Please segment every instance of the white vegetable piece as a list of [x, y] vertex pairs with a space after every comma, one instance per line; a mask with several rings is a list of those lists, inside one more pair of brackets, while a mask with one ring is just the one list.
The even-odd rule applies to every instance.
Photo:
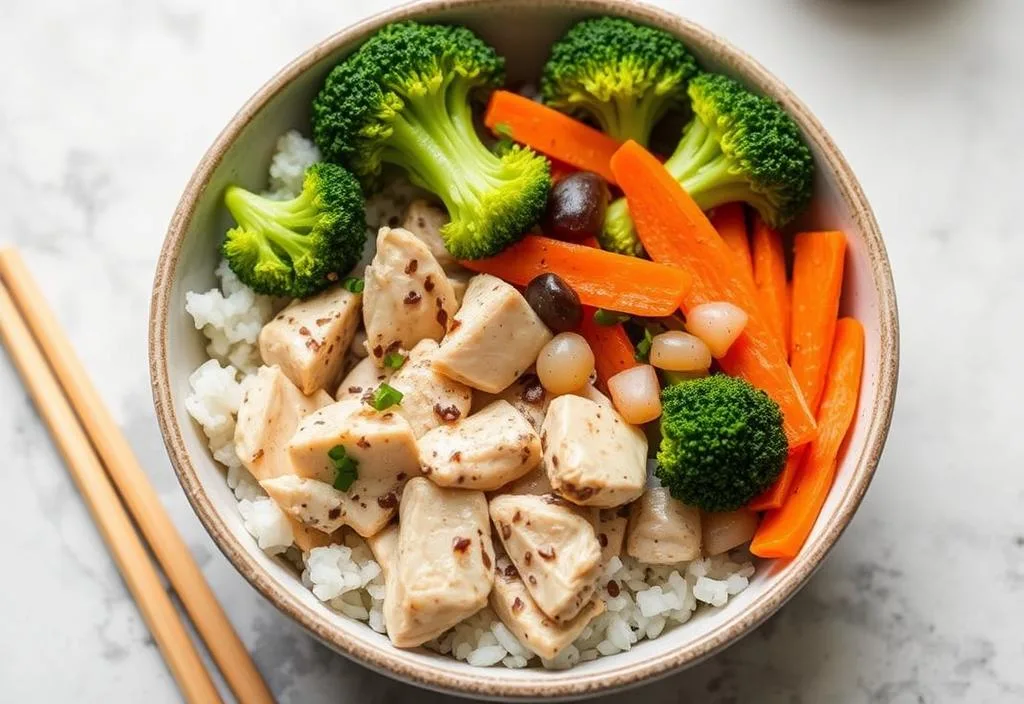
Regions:
[[594, 369], [595, 361], [593, 352], [585, 339], [577, 333], [563, 332], [555, 336], [541, 349], [536, 364], [537, 374], [545, 389], [556, 395], [574, 392], [587, 384]]
[[743, 331], [748, 321], [747, 313], [734, 304], [726, 302], [712, 302], [696, 306], [688, 311], [686, 321], [687, 330], [701, 339], [708, 347], [712, 356], [717, 359], [725, 356], [731, 346]]
[[544, 464], [553, 487], [560, 495], [579, 505], [609, 508], [630, 502], [642, 494], [646, 483], [647, 440], [642, 431], [630, 425], [613, 409], [577, 395], [565, 395], [557, 398], [550, 404], [541, 435], [544, 448]]
[[653, 564], [670, 564], [697, 559], [701, 554], [701, 518], [699, 510], [674, 499], [665, 487], [649, 488], [641, 498], [631, 506], [626, 542], [626, 553], [642, 562]]
[[551, 333], [523, 297], [514, 287], [493, 276], [482, 274], [471, 278], [462, 306], [441, 345], [433, 365], [442, 374], [485, 392], [498, 393], [510, 386], [521, 374], [533, 365], [541, 348], [551, 339]]
[[334, 389], [341, 375], [345, 356], [359, 323], [362, 297], [337, 286], [307, 299], [294, 301], [264, 326], [259, 335], [260, 353], [265, 364], [279, 366], [284, 373], [303, 393], [308, 395], [319, 389]]
[[750, 541], [755, 533], [758, 523], [758, 514], [741, 508], [740, 510], [725, 512], [703, 513], [701, 522], [703, 551], [705, 555], [712, 556], [724, 553]]
[[652, 339], [649, 357], [651, 365], [660, 369], [672, 371], [701, 371], [706, 370], [710, 367], [712, 359], [711, 352], [707, 345], [697, 336], [681, 331], [672, 330], [658, 335]]
[[608, 380], [608, 389], [616, 409], [629, 424], [638, 425], [652, 421], [661, 415], [662, 409], [660, 397], [661, 389], [657, 374], [653, 366], [645, 364], [641, 364], [617, 373]]

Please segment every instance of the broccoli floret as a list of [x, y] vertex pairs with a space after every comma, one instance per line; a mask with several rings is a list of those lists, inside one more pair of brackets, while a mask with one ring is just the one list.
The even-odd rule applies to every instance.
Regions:
[[223, 200], [238, 225], [228, 231], [222, 251], [231, 269], [242, 282], [261, 294], [304, 298], [325, 288], [350, 270], [359, 260], [366, 238], [366, 230], [363, 200], [358, 180], [341, 166], [320, 162], [309, 167], [305, 174], [302, 193], [292, 200], [278, 201], [261, 196], [234, 185], [228, 187]]
[[723, 375], [712, 376], [669, 386], [662, 391], [661, 441], [656, 475], [675, 498], [706, 511], [731, 511], [741, 507], [770, 486], [782, 469], [787, 457], [788, 446], [783, 427], [783, 417], [778, 405], [765, 393], [743, 380]]
[[[677, 148], [664, 166], [704, 210], [729, 202], [742, 201], [756, 208], [764, 220], [775, 227], [781, 227], [801, 212], [810, 200], [813, 180], [813, 161], [810, 151], [793, 119], [774, 101], [750, 92], [734, 80], [722, 75], [704, 73], [692, 79], [688, 89], [694, 114]], [[636, 236], [625, 199], [619, 199], [608, 207], [605, 222], [605, 239], [628, 241]]]
[[551, 49], [551, 55], [543, 70], [540, 93], [548, 105], [574, 115], [593, 118], [605, 132], [622, 141], [630, 139], [647, 146], [654, 125], [671, 109], [687, 106], [687, 83], [698, 71], [696, 61], [679, 40], [662, 30], [635, 24], [622, 18], [603, 17], [585, 20], [573, 26]]
[[386, 163], [404, 169], [413, 183], [436, 194], [446, 207], [451, 220], [440, 231], [447, 248], [456, 258], [475, 259], [494, 255], [524, 235], [542, 215], [551, 185], [548, 159], [517, 145], [496, 153], [489, 151], [476, 134], [470, 100], [475, 95], [503, 84], [504, 60], [488, 45], [464, 27], [403, 22], [386, 26], [331, 72], [313, 104], [314, 139], [328, 159], [347, 164], [369, 189], [377, 183]]

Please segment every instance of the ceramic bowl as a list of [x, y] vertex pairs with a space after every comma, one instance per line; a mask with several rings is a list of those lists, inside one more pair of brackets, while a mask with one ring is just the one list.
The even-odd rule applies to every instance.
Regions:
[[[430, 0], [403, 6], [343, 30], [315, 45], [275, 76], [246, 103], [224, 129], [198, 165], [173, 216], [159, 260], [152, 297], [150, 359], [156, 411], [173, 466], [196, 513], [222, 551], [249, 582], [273, 604], [334, 650], [387, 675], [426, 687], [481, 698], [579, 697], [628, 687], [689, 666], [735, 642], [763, 622], [805, 584], [849, 523], [872, 479], [889, 426], [897, 381], [898, 331], [896, 304], [888, 259], [872, 210], [848, 165], [819, 122], [789, 90], [752, 59], [708, 31], [680, 17], [647, 6], [603, 0]], [[817, 175], [814, 203], [801, 227], [844, 230], [849, 240], [842, 312], [862, 320], [867, 334], [865, 369], [858, 412], [839, 464], [835, 485], [806, 545], [794, 561], [762, 562], [749, 587], [721, 609], [705, 611], [688, 623], [623, 653], [587, 662], [569, 670], [478, 668], [421, 649], [399, 650], [387, 638], [328, 609], [300, 583], [293, 570], [261, 552], [244, 528], [222, 470], [211, 458], [203, 434], [184, 409], [189, 374], [205, 360], [203, 340], [185, 310], [185, 292], [212, 287], [220, 240], [229, 223], [220, 199], [227, 183], [236, 181], [256, 190], [262, 188], [276, 137], [291, 127], [309, 134], [309, 102], [331, 67], [384, 23], [408, 18], [467, 24], [507, 57], [509, 81], [535, 79], [552, 43], [570, 24], [587, 16], [617, 14], [676, 34], [708, 69], [729, 73], [784, 105], [800, 125], [816, 157]]]

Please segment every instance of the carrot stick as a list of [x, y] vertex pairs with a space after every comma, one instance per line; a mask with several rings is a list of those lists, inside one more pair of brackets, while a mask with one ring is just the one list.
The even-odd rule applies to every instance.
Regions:
[[732, 251], [741, 270], [753, 274], [752, 256], [747, 231], [745, 213], [743, 203], [729, 203], [714, 209], [709, 218], [713, 226]]
[[[752, 243], [753, 276], [760, 309], [772, 326], [785, 351], [790, 350], [790, 309], [789, 290], [787, 281], [785, 255], [781, 236], [755, 214]], [[811, 402], [807, 398], [809, 407], [813, 410]]]
[[662, 317], [672, 314], [679, 306], [690, 284], [690, 276], [676, 268], [633, 257], [539, 236], [528, 236], [492, 258], [462, 261], [463, 266], [477, 272], [489, 273], [515, 285], [524, 286], [540, 273], [553, 272], [575, 290], [584, 305], [646, 317]]
[[614, 178], [609, 166], [610, 159], [620, 145], [617, 140], [562, 113], [515, 93], [499, 90], [492, 94], [484, 119], [485, 125], [495, 133], [526, 145], [550, 157], [582, 170], [594, 171], [612, 183]]
[[790, 359], [797, 381], [812, 412], [816, 410], [821, 397], [837, 319], [844, 267], [845, 238], [841, 232], [808, 232], [797, 234], [794, 245], [794, 263], [792, 301], [792, 337], [790, 349]]
[[811, 444], [801, 472], [791, 493], [781, 508], [765, 514], [755, 534], [750, 548], [752, 553], [761, 557], [795, 557], [809, 535], [825, 501], [834, 479], [839, 451], [850, 427], [857, 407], [864, 359], [864, 332], [860, 323], [851, 318], [843, 318], [837, 322], [826, 384], [818, 417], [818, 435]]
[[682, 303], [684, 312], [699, 304], [714, 301], [732, 302], [748, 313], [748, 322], [744, 331], [719, 364], [726, 373], [743, 378], [767, 392], [779, 405], [783, 413], [785, 430], [791, 448], [810, 442], [815, 432], [814, 419], [806, 405], [787, 362], [785, 353], [758, 309], [751, 279], [741, 274], [731, 251], [695, 202], [654, 157], [634, 142], [627, 142], [614, 156], [611, 163], [619, 184], [625, 192], [641, 242], [653, 260], [678, 267], [692, 275], [692, 285], [685, 291]]
[[605, 387], [609, 378], [620, 372], [636, 366], [635, 349], [622, 324], [607, 326], [598, 325], [593, 318], [594, 308], [584, 307], [579, 333], [585, 338], [593, 351], [598, 380]]
[[767, 511], [780, 508], [791, 491], [793, 481], [799, 472], [805, 457], [808, 444], [792, 450], [789, 454], [787, 461], [775, 482], [767, 489], [749, 503], [746, 508], [752, 511]]

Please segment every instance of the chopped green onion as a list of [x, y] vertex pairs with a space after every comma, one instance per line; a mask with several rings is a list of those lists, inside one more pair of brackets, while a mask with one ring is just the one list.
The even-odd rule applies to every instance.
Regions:
[[340, 491], [347, 491], [358, 477], [358, 465], [357, 461], [347, 455], [345, 448], [341, 445], [336, 445], [330, 449], [327, 453], [335, 468], [336, 472], [333, 484], [334, 488]]
[[618, 313], [601, 309], [597, 309], [593, 315], [593, 319], [596, 324], [602, 326], [613, 326], [617, 324], [622, 323], [630, 319], [629, 314]]
[[653, 338], [653, 336], [649, 328], [644, 327], [644, 336], [636, 345], [635, 359], [639, 362], [644, 363], [648, 362]]
[[353, 293], [362, 293], [364, 289], [365, 285], [364, 279], [356, 277], [348, 277], [342, 282], [342, 286], [349, 291]]
[[400, 369], [404, 364], [407, 358], [402, 354], [393, 352], [385, 355], [383, 362], [385, 367], [395, 370]]
[[382, 383], [374, 392], [369, 403], [377, 410], [382, 411], [401, 402], [404, 394], [386, 383]]
[[513, 135], [511, 126], [507, 123], [503, 122], [499, 122], [493, 126], [493, 132], [500, 137], [512, 139]]

